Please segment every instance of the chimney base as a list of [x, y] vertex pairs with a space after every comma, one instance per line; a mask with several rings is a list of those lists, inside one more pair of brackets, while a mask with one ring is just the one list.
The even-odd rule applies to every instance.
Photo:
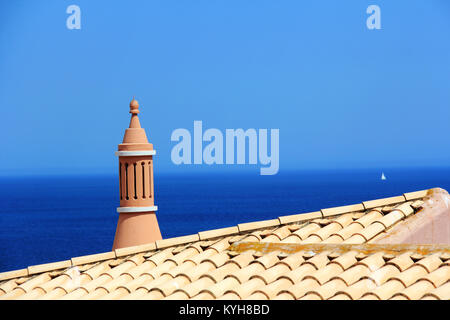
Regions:
[[115, 237], [112, 250], [120, 248], [140, 245], [153, 242], [157, 240], [161, 240], [162, 238], [155, 212], [142, 212], [138, 213], [120, 213], [117, 225]]

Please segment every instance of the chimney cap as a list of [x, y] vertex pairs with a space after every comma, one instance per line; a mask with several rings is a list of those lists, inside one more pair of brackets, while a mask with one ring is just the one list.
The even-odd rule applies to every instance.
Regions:
[[132, 100], [130, 103], [130, 113], [133, 114], [138, 114], [139, 112], [139, 104], [137, 100], [136, 101], [134, 96]]

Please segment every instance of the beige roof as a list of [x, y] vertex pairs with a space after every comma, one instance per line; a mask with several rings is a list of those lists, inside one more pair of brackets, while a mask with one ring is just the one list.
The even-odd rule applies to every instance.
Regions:
[[161, 240], [141, 246], [118, 249], [110, 252], [74, 258], [70, 260], [29, 267], [25, 269], [0, 273], [0, 299], [450, 299], [450, 247], [446, 245], [402, 245], [376, 244], [377, 239], [385, 238], [394, 228], [415, 216], [424, 214], [424, 203], [430, 196], [430, 191], [425, 190], [394, 197], [369, 201], [358, 204], [321, 210], [316, 212], [284, 216], [271, 220], [241, 224], [228, 228], [206, 231], [187, 236]]

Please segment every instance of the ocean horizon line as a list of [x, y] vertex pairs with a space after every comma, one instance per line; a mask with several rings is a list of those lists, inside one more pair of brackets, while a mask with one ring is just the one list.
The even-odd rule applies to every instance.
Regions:
[[[447, 166], [444, 165], [440, 166], [416, 166], [404, 167], [390, 166], [382, 167], [334, 168], [316, 168], [294, 169], [293, 168], [280, 170], [278, 174], [270, 176], [261, 176], [264, 177], [269, 177], [284, 176], [287, 174], [308, 174], [313, 173], [317, 174], [324, 173], [359, 173], [376, 172], [385, 173], [391, 171], [401, 172], [406, 171], [421, 170], [425, 171], [450, 170], [450, 165]], [[260, 176], [258, 173], [256, 167], [254, 170], [246, 169], [234, 169], [228, 170], [224, 169], [214, 170], [211, 168], [197, 168], [187, 171], [179, 172], [171, 170], [159, 170], [154, 172], [155, 176], [214, 176], [222, 176], [226, 175], [239, 176]], [[116, 171], [106, 172], [96, 171], [91, 171], [79, 172], [78, 170], [74, 172], [34, 172], [12, 173], [0, 173], [0, 179], [9, 178], [41, 178], [74, 177], [90, 177], [94, 176], [105, 177], [115, 176], [117, 175]]]

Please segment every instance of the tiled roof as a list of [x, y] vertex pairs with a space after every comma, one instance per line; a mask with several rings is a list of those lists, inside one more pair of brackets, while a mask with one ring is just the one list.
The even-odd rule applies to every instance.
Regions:
[[75, 258], [65, 261], [29, 267], [25, 269], [0, 273], [0, 299], [384, 299], [450, 299], [450, 249], [448, 245], [385, 245], [375, 244], [378, 239], [390, 233], [392, 228], [416, 215], [424, 214], [424, 203], [430, 196], [430, 191], [425, 190], [394, 197], [369, 201], [358, 204], [321, 210], [316, 212], [286, 216], [271, 220], [240, 224], [233, 227], [201, 232], [194, 235], [161, 240], [141, 246], [118, 249], [111, 252]]

